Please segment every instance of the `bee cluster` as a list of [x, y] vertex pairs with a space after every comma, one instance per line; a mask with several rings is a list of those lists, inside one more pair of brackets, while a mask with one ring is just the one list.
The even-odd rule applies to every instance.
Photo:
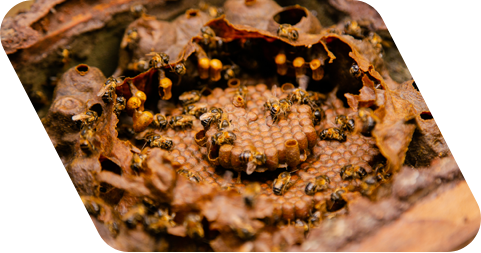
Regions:
[[[196, 245], [208, 245], [216, 250], [248, 250], [256, 240], [272, 241], [267, 250], [280, 250], [282, 233], [293, 235], [290, 245], [302, 242], [310, 229], [319, 228], [322, 221], [347, 214], [349, 201], [363, 196], [375, 199], [380, 188], [388, 183], [400, 162], [387, 154], [383, 139], [373, 134], [386, 120], [380, 117], [393, 117], [383, 96], [391, 96], [382, 77], [350, 43], [355, 38], [371, 38], [362, 46], [380, 51], [379, 37], [352, 21], [341, 32], [335, 28], [321, 29], [319, 21], [299, 6], [279, 8], [279, 12], [306, 13], [304, 26], [286, 24], [278, 17], [273, 28], [270, 21], [253, 31], [241, 26], [237, 27], [218, 15], [224, 10], [205, 5], [201, 8], [209, 13], [191, 9], [172, 22], [160, 21], [146, 14], [142, 6], [132, 6], [132, 12], [138, 19], [127, 28], [121, 45], [119, 66], [113, 77], [105, 78], [97, 68], [80, 65], [68, 71], [59, 82], [49, 114], [43, 121], [90, 214], [106, 226], [114, 238], [125, 238], [140, 230], [157, 239], [187, 240]], [[227, 1], [226, 16], [236, 22], [230, 3], [253, 8], [259, 4], [274, 4], [267, 1]], [[405, 136], [413, 133], [414, 127], [402, 125]], [[175, 27], [181, 27], [177, 36], [172, 36]], [[235, 239], [238, 246], [224, 246]], [[400, 117], [404, 125], [408, 117]]]

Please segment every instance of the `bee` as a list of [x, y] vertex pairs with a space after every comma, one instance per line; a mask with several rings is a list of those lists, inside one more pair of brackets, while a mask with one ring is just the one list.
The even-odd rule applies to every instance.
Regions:
[[354, 120], [353, 119], [349, 119], [349, 121], [346, 116], [342, 115], [338, 115], [335, 119], [336, 124], [340, 125], [340, 128], [338, 128], [342, 131], [348, 131], [350, 132], [354, 130], [355, 124]]
[[238, 237], [243, 240], [251, 240], [255, 237], [256, 233], [255, 229], [248, 223], [242, 220], [240, 217], [236, 216], [230, 225], [230, 227], [237, 237]]
[[329, 128], [322, 130], [319, 136], [321, 140], [336, 140], [342, 142], [346, 140], [346, 136], [343, 131], [337, 128]]
[[291, 175], [290, 173], [286, 171], [279, 174], [279, 176], [274, 180], [273, 185], [273, 191], [275, 195], [279, 195], [280, 196], [284, 194], [291, 186], [295, 184], [296, 180], [295, 182], [291, 182]]
[[380, 163], [378, 164], [377, 164], [373, 170], [376, 176], [377, 181], [380, 182], [384, 182], [391, 177], [391, 173], [386, 173], [384, 164]]
[[331, 194], [331, 203], [329, 209], [328, 207], [328, 211], [331, 210], [337, 210], [341, 208], [347, 204], [347, 202], [343, 195], [343, 194], [347, 192], [348, 191], [344, 188], [338, 188], [332, 193]]
[[313, 195], [317, 192], [325, 190], [327, 190], [330, 182], [330, 180], [327, 176], [324, 175], [318, 176], [313, 180], [309, 181], [305, 188], [305, 193], [308, 195]]
[[202, 239], [204, 236], [204, 231], [201, 223], [201, 219], [200, 215], [191, 213], [186, 216], [184, 220], [183, 225], [186, 229], [186, 232], [189, 237], [193, 239]]
[[220, 131], [222, 132], [217, 132], [212, 138], [212, 145], [216, 145], [221, 146], [225, 144], [230, 144], [232, 145], [236, 139], [236, 135], [233, 132], [229, 131]]
[[323, 101], [327, 99], [326, 95], [323, 94], [318, 92], [311, 91], [307, 91], [307, 99], [309, 99], [311, 103], [315, 105], [316, 106], [321, 106]]
[[221, 117], [223, 113], [223, 109], [214, 107], [208, 112], [201, 115], [199, 118], [201, 121], [201, 123], [206, 130], [212, 123], [218, 122]]
[[174, 69], [174, 72], [178, 75], [185, 75], [186, 73], [186, 69], [184, 64], [183, 63], [179, 63], [175, 65], [173, 69]]
[[319, 107], [316, 107], [312, 108], [313, 121], [314, 125], [318, 125], [322, 121], [325, 116], [325, 114], [323, 110]]
[[196, 174], [188, 170], [184, 169], [181, 169], [177, 170], [177, 172], [178, 174], [183, 176], [187, 178], [191, 181], [196, 183], [200, 183], [202, 180], [199, 175]]
[[364, 107], [359, 109], [358, 114], [362, 124], [361, 129], [361, 133], [365, 136], [371, 136], [371, 132], [374, 128], [376, 124], [379, 119], [375, 116], [373, 111], [369, 108], [364, 108]]
[[309, 99], [309, 93], [303, 89], [301, 88], [297, 88], [290, 92], [288, 97], [290, 98], [288, 99], [294, 103], [296, 103], [305, 104], [310, 102]]
[[81, 128], [83, 129], [87, 127], [92, 127], [94, 123], [98, 120], [98, 116], [97, 112], [92, 110], [88, 110], [87, 112], [79, 114], [72, 116], [72, 120], [75, 121], [80, 121], [81, 123]]
[[147, 144], [152, 148], [158, 147], [159, 148], [167, 150], [171, 150], [173, 147], [173, 143], [172, 139], [155, 134], [152, 134], [147, 137], [146, 136], [147, 142]]
[[169, 65], [170, 58], [169, 55], [166, 54], [162, 52], [160, 53], [154, 52], [152, 52], [146, 55], [152, 57], [150, 61], [150, 67], [157, 68], [161, 68], [165, 66]]
[[309, 231], [310, 229], [309, 224], [304, 221], [300, 219], [297, 219], [294, 224], [294, 226], [300, 228], [304, 231], [304, 235], [306, 235]]
[[64, 48], [60, 54], [62, 57], [62, 63], [66, 64], [69, 63], [71, 54], [70, 55], [69, 47], [65, 48]]
[[160, 209], [153, 214], [154, 215], [146, 216], [144, 219], [144, 227], [145, 225], [147, 231], [155, 235], [161, 234], [162, 233], [166, 233], [168, 227], [173, 227], [176, 225], [173, 219], [175, 218], [175, 213], [171, 215], [169, 215], [167, 210], [160, 210]]
[[230, 127], [231, 125], [231, 119], [230, 121], [227, 113], [222, 113], [221, 116], [218, 121], [218, 126], [219, 130], [222, 130]]
[[102, 207], [104, 204], [102, 200], [95, 197], [89, 196], [81, 196], [81, 199], [89, 214], [95, 216], [95, 217], [99, 215], [102, 211]]
[[182, 128], [182, 129], [193, 126], [193, 121], [196, 119], [195, 116], [189, 115], [179, 115], [177, 116], [170, 116], [168, 120], [168, 125], [173, 128], [178, 127]]
[[132, 71], [139, 72], [144, 72], [148, 70], [150, 66], [150, 63], [143, 58], [140, 58], [139, 60], [132, 62], [127, 65], [127, 69]]
[[126, 45], [129, 50], [134, 50], [136, 46], [140, 39], [137, 29], [135, 27], [128, 30], [127, 31], [125, 41]]
[[147, 154], [143, 152], [140, 153], [134, 152], [132, 157], [131, 164], [131, 169], [137, 173], [143, 170], [142, 167], [142, 165], [144, 161], [147, 157]]
[[252, 208], [254, 205], [255, 200], [256, 198], [259, 194], [261, 190], [261, 187], [259, 183], [257, 182], [252, 182], [247, 185], [243, 194], [243, 198], [245, 205]]
[[347, 34], [351, 35], [357, 38], [362, 38], [364, 37], [363, 32], [364, 34], [363, 29], [359, 24], [357, 21], [352, 20], [347, 22], [346, 23], [344, 27], [344, 33]]
[[137, 18], [141, 17], [145, 15], [146, 10], [144, 6], [140, 4], [134, 4], [136, 5], [132, 5], [130, 9], [131, 13], [133, 14], [135, 18]]
[[157, 114], [155, 114], [152, 123], [153, 126], [161, 130], [166, 128], [168, 125], [168, 121], [166, 117], [163, 114], [159, 113]]
[[247, 167], [246, 172], [248, 175], [252, 174], [255, 170], [256, 166], [259, 166], [265, 164], [267, 160], [266, 155], [257, 151], [253, 153], [249, 150], [246, 150], [241, 153], [239, 157], [242, 164], [247, 164]]
[[194, 90], [190, 91], [187, 91], [183, 93], [179, 96], [179, 100], [183, 106], [184, 106], [195, 103], [199, 101], [201, 97], [202, 91]]
[[234, 64], [230, 65], [225, 65], [223, 68], [223, 73], [224, 71], [223, 77], [225, 80], [229, 80], [235, 78], [239, 75], [240, 69], [238, 65]]
[[135, 206], [122, 216], [122, 221], [130, 228], [135, 228], [137, 224], [143, 221], [147, 211], [144, 205], [138, 205], [136, 206]]
[[368, 40], [378, 52], [381, 52], [382, 48], [382, 44], [383, 40], [382, 39], [378, 34], [374, 32], [370, 32], [368, 35]]
[[245, 107], [246, 105], [246, 101], [247, 91], [248, 93], [247, 87], [243, 86], [240, 86], [236, 91], [233, 98], [233, 105], [237, 107]]
[[126, 107], [126, 101], [124, 97], [122, 96], [120, 96], [116, 98], [116, 103], [114, 105], [114, 113], [118, 116], [120, 115], [121, 111], [123, 111]]
[[361, 77], [362, 73], [361, 69], [359, 67], [356, 63], [353, 63], [352, 66], [351, 66], [349, 71], [352, 76], [359, 79]]
[[355, 178], [360, 179], [364, 178], [367, 174], [367, 173], [363, 167], [355, 165], [347, 165], [343, 167], [342, 166], [340, 173], [341, 178], [344, 180], [348, 180], [355, 179]]
[[202, 0], [199, 4], [199, 9], [203, 11], [208, 13], [211, 18], [216, 18], [221, 16], [224, 12], [222, 8], [218, 8], [213, 6], [211, 6], [203, 1]]
[[102, 97], [102, 100], [107, 103], [112, 103], [116, 88], [121, 82], [122, 81], [118, 79], [113, 77], [109, 77], [102, 88], [101, 89], [98, 93], [97, 95], [98, 97]]
[[84, 152], [89, 153], [93, 152], [95, 149], [94, 145], [93, 144], [94, 136], [95, 132], [93, 128], [89, 126], [82, 129], [80, 133], [80, 139], [79, 141], [80, 147]]
[[480, 9], [469, 16], [468, 21], [469, 19], [469, 23], [473, 24], [471, 25], [479, 24], [477, 23], [481, 22], [481, 9]]
[[363, 178], [363, 179], [360, 185], [360, 191], [363, 195], [367, 195], [368, 196], [373, 194], [376, 189], [379, 185], [378, 182], [378, 178], [374, 175], [368, 175], [367, 177]]
[[280, 118], [281, 113], [285, 117], [290, 110], [291, 104], [292, 104], [289, 100], [285, 99], [279, 100], [275, 97], [271, 97], [264, 105], [264, 108], [270, 112], [270, 115], [274, 123], [277, 122]]
[[208, 104], [204, 103], [193, 103], [195, 104], [191, 104], [184, 106], [183, 113], [183, 114], [192, 115], [198, 118], [202, 115], [208, 112], [207, 111]]
[[213, 29], [208, 26], [204, 26], [201, 28], [202, 38], [202, 43], [207, 46], [210, 48], [208, 49], [214, 50], [221, 47], [223, 43], [222, 39], [216, 36], [215, 31], [214, 33]]
[[290, 41], [296, 41], [299, 37], [299, 32], [296, 30], [298, 29], [293, 27], [289, 24], [281, 24], [278, 29], [277, 31], [277, 35], [282, 38], [286, 38]]

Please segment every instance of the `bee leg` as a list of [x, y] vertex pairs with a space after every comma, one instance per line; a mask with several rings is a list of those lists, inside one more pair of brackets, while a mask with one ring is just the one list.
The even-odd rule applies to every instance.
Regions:
[[241, 178], [241, 173], [239, 170], [237, 178], [236, 183], [241, 184], [242, 183]]

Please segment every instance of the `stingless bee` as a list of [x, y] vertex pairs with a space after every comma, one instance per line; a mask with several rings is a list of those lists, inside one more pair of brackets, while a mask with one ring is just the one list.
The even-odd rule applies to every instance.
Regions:
[[363, 179], [359, 187], [362, 194], [365, 195], [369, 196], [373, 194], [376, 189], [379, 185], [377, 177], [374, 175], [369, 175], [364, 178]]
[[279, 174], [277, 178], [274, 180], [273, 185], [273, 191], [275, 195], [279, 195], [280, 196], [284, 194], [289, 188], [297, 182], [297, 180], [293, 182], [291, 182], [291, 175], [290, 173], [286, 171]]
[[142, 222], [147, 211], [144, 205], [138, 204], [140, 205], [135, 206], [122, 216], [122, 221], [130, 228], [135, 228], [138, 223]]
[[116, 103], [114, 105], [114, 113], [118, 116], [120, 115], [121, 111], [123, 111], [126, 107], [126, 101], [124, 97], [122, 96], [118, 96], [116, 99]]
[[243, 240], [250, 240], [254, 238], [256, 234], [256, 232], [254, 228], [248, 223], [242, 220], [240, 217], [236, 216], [237, 217], [234, 217], [231, 224], [229, 225], [232, 230], [235, 234], [238, 237]]
[[349, 71], [352, 76], [356, 78], [360, 78], [362, 74], [362, 72], [358, 65], [355, 63], [354, 62], [352, 66], [351, 66]]
[[293, 102], [294, 103], [306, 104], [309, 103], [309, 94], [308, 92], [301, 88], [297, 88], [295, 89], [289, 93], [289, 100]]
[[144, 72], [148, 70], [150, 66], [150, 63], [143, 58], [140, 58], [139, 60], [128, 63], [127, 68], [127, 70], [129, 70], [137, 72]]
[[365, 136], [371, 136], [371, 132], [374, 128], [376, 124], [379, 120], [374, 114], [373, 109], [363, 107], [359, 109], [358, 114], [362, 124], [360, 133], [364, 135]]
[[296, 30], [298, 29], [291, 26], [293, 25], [287, 24], [281, 24], [278, 29], [277, 31], [277, 35], [282, 38], [286, 38], [290, 41], [296, 41], [299, 37], [299, 32]]
[[168, 125], [173, 128], [174, 128], [178, 127], [182, 129], [193, 126], [193, 121], [196, 119], [195, 116], [189, 115], [179, 115], [177, 116], [170, 116], [168, 119]]
[[479, 9], [479, 10], [470, 15], [468, 19], [470, 24], [474, 25], [477, 24], [481, 22], [481, 9]]
[[266, 156], [264, 153], [256, 152], [258, 151], [252, 152], [250, 150], [246, 150], [241, 153], [239, 157], [242, 164], [247, 164], [247, 166], [246, 173], [249, 175], [253, 173], [255, 171], [256, 167], [265, 164], [267, 160]]
[[154, 68], [161, 68], [165, 66], [169, 65], [170, 58], [168, 54], [161, 52], [162, 53], [152, 52], [146, 55], [152, 57], [150, 61], [150, 66]]
[[231, 64], [233, 65], [225, 65], [223, 68], [223, 78], [226, 80], [228, 80], [236, 78], [239, 74], [240, 70], [239, 66], [235, 64]]
[[155, 114], [153, 118], [152, 125], [157, 128], [161, 130], [166, 128], [168, 125], [168, 121], [166, 117], [163, 114], [159, 113], [157, 114]]
[[[308, 96], [307, 97], [310, 101], [312, 103], [316, 106], [321, 106], [323, 101], [327, 99], [326, 95], [322, 94], [322, 93], [311, 91], [307, 91]], [[306, 103], [305, 101], [304, 103]]]
[[334, 208], [337, 206], [338, 207], [343, 207], [347, 202], [344, 196], [344, 194], [348, 192], [347, 188], [343, 187], [342, 187], [335, 189], [333, 193], [331, 193], [330, 199], [331, 203], [330, 207], [327, 210], [329, 211], [338, 208]]
[[195, 104], [191, 104], [184, 106], [183, 110], [183, 114], [192, 115], [198, 118], [202, 115], [208, 112], [207, 111], [208, 104], [204, 103], [193, 103]]
[[142, 167], [142, 165], [144, 161], [147, 157], [147, 154], [143, 153], [138, 153], [134, 152], [132, 158], [131, 162], [131, 166], [132, 170], [136, 172], [137, 173], [143, 170]]
[[171, 138], [161, 136], [157, 134], [151, 134], [145, 137], [146, 141], [147, 139], [147, 144], [152, 148], [158, 147], [159, 148], [167, 150], [171, 150], [173, 147], [173, 142]]
[[213, 107], [215, 108], [211, 108], [209, 112], [202, 114], [199, 118], [201, 121], [202, 126], [203, 124], [204, 129], [206, 129], [213, 123], [218, 122], [221, 117], [223, 113], [223, 110], [220, 108]]
[[314, 125], [318, 125], [322, 121], [325, 116], [325, 114], [323, 110], [319, 107], [314, 107], [313, 109], [312, 107], [313, 123]]
[[136, 46], [140, 39], [137, 29], [135, 27], [128, 30], [127, 31], [125, 39], [126, 47], [130, 50], [134, 50]]
[[72, 120], [75, 121], [81, 121], [81, 129], [83, 129], [87, 127], [92, 127], [94, 123], [98, 120], [98, 116], [97, 112], [92, 110], [88, 110], [87, 112], [79, 114], [72, 116]]
[[340, 125], [339, 129], [342, 131], [348, 131], [350, 132], [354, 130], [355, 124], [355, 123], [353, 119], [346, 119], [348, 118], [344, 115], [338, 115], [335, 119], [335, 123], [338, 125]]
[[213, 29], [208, 26], [204, 26], [201, 28], [202, 38], [202, 43], [207, 46], [208, 46], [209, 49], [213, 50], [222, 46], [223, 42], [221, 38], [217, 37]]
[[300, 219], [296, 219], [296, 222], [295, 220], [294, 226], [300, 228], [304, 231], [304, 235], [308, 235], [306, 234], [308, 233], [310, 229], [309, 224], [304, 221]]
[[222, 130], [230, 127], [231, 125], [231, 119], [230, 121], [227, 113], [222, 113], [220, 118], [218, 120], [218, 126], [219, 130]]
[[146, 10], [144, 6], [140, 4], [134, 4], [136, 5], [132, 5], [130, 9], [131, 13], [133, 14], [135, 18], [137, 18], [141, 17], [145, 15]]
[[180, 63], [176, 64], [173, 68], [174, 73], [176, 73], [176, 74], [181, 76], [186, 74], [186, 69], [184, 64], [183, 63]]
[[363, 167], [355, 165], [347, 165], [343, 167], [342, 166], [340, 173], [341, 178], [344, 180], [349, 180], [356, 179], [354, 178], [360, 179], [364, 178], [367, 174], [367, 173]]
[[109, 103], [113, 101], [113, 99], [115, 92], [116, 88], [121, 82], [121, 80], [113, 77], [109, 77], [102, 88], [100, 90], [97, 95], [98, 97], [102, 97], [102, 100], [107, 103], [108, 102]]
[[317, 192], [327, 190], [330, 182], [330, 180], [327, 176], [323, 175], [316, 177], [307, 184], [305, 188], [305, 193], [308, 195], [313, 195]]
[[176, 225], [174, 221], [175, 215], [175, 213], [171, 215], [168, 214], [168, 210], [160, 210], [156, 211], [153, 215], [146, 216], [144, 219], [144, 227], [145, 225], [147, 231], [155, 235], [167, 232], [167, 228], [172, 227]]
[[183, 106], [184, 106], [198, 102], [200, 100], [203, 90], [200, 91], [196, 90], [190, 90], [192, 91], [187, 91], [183, 93], [179, 96], [179, 100]]
[[180, 169], [176, 171], [178, 174], [183, 176], [187, 178], [191, 181], [196, 183], [200, 183], [202, 180], [200, 176], [195, 173], [185, 169]]
[[193, 239], [202, 239], [204, 236], [204, 231], [201, 223], [201, 219], [200, 215], [191, 213], [184, 218], [183, 226], [186, 228], [186, 232], [189, 237]]
[[92, 127], [88, 126], [82, 129], [80, 133], [80, 139], [79, 141], [80, 147], [84, 152], [89, 153], [93, 152], [95, 149], [93, 143], [95, 131]]
[[94, 216], [96, 217], [101, 214], [101, 213], [103, 210], [103, 205], [105, 205], [105, 204], [102, 199], [91, 196], [81, 196], [81, 199], [89, 214]]
[[242, 195], [243, 195], [243, 198], [245, 205], [252, 208], [254, 205], [256, 197], [258, 196], [261, 191], [261, 187], [259, 183], [257, 182], [250, 182], [246, 187]]
[[346, 136], [343, 131], [337, 128], [329, 128], [322, 130], [319, 136], [321, 140], [336, 140], [342, 142], [346, 140]]
[[384, 182], [391, 177], [392, 174], [390, 173], [386, 173], [384, 164], [380, 163], [378, 164], [377, 164], [373, 170], [376, 176], [377, 181], [380, 182]]
[[212, 145], [216, 145], [221, 146], [225, 144], [228, 144], [233, 145], [235, 140], [236, 140], [236, 136], [233, 132], [229, 131], [220, 131], [222, 132], [217, 132], [212, 138]]
[[[270, 112], [270, 115], [274, 123], [278, 121], [280, 117], [281, 113], [285, 118], [290, 111], [292, 103], [290, 99], [286, 99], [286, 98], [280, 100], [275, 96], [275, 92], [273, 92], [274, 95], [267, 99], [269, 100], [264, 104], [264, 109]], [[273, 87], [273, 91], [275, 91], [275, 84]]]

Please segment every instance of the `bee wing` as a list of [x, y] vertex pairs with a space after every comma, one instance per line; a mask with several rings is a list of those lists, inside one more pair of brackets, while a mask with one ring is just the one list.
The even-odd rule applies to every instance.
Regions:
[[89, 115], [83, 114], [80, 114], [72, 116], [72, 119], [73, 121], [84, 120], [90, 117]]
[[246, 171], [247, 175], [248, 175], [252, 174], [255, 170], [256, 169], [256, 165], [253, 161], [249, 161], [247, 165], [247, 167]]
[[98, 97], [100, 97], [104, 95], [108, 89], [109, 89], [110, 85], [104, 85], [97, 94]]
[[277, 88], [277, 85], [273, 85], [271, 91], [271, 92], [274, 97], [278, 97], [276, 95]]

